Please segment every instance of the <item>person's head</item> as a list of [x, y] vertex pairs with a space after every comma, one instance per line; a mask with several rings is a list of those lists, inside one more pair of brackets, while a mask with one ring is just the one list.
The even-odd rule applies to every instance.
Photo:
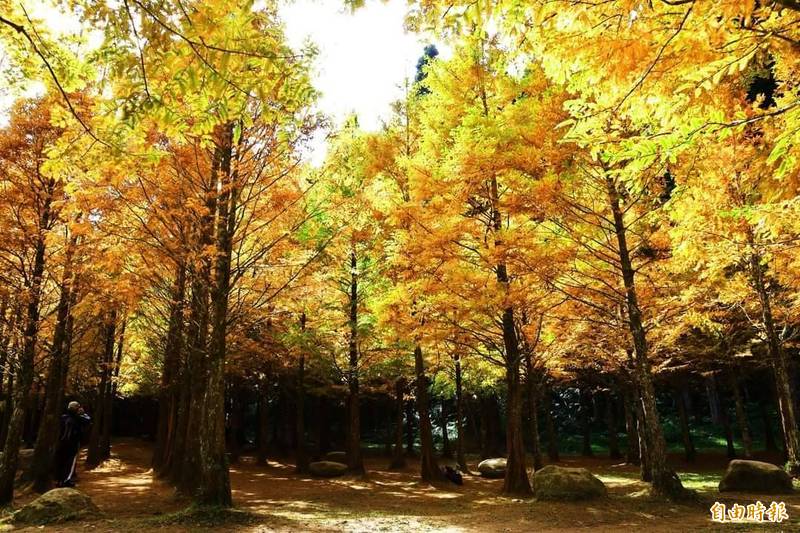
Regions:
[[68, 411], [74, 413], [78, 413], [81, 407], [78, 401], [72, 401], [68, 403], [67, 409]]

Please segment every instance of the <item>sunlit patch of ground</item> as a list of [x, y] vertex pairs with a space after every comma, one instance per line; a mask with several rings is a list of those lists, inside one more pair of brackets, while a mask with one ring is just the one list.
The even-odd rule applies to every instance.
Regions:
[[[247, 457], [231, 468], [232, 493], [237, 507], [234, 511], [187, 509], [188, 501], [176, 497], [172, 488], [152, 478], [149, 445], [138, 441], [121, 441], [114, 444], [112, 460], [92, 472], [81, 471], [80, 490], [87, 492], [105, 513], [103, 520], [48, 526], [47, 531], [119, 531], [124, 532], [167, 531], [174, 532], [221, 531], [264, 532], [272, 531], [347, 532], [413, 532], [572, 531], [586, 529], [594, 531], [646, 531], [653, 533], [672, 531], [754, 531], [753, 525], [742, 527], [729, 524], [712, 524], [708, 508], [715, 502], [748, 504], [758, 500], [769, 504], [776, 497], [718, 493], [716, 488], [727, 460], [714, 456], [692, 465], [678, 462], [678, 471], [684, 485], [698, 492], [700, 501], [689, 504], [672, 504], [651, 499], [637, 467], [603, 458], [564, 457], [564, 466], [585, 466], [602, 479], [610, 491], [607, 499], [588, 502], [537, 502], [530, 498], [511, 498], [500, 495], [502, 481], [466, 475], [463, 487], [450, 484], [432, 486], [419, 481], [415, 463], [402, 471], [387, 471], [385, 459], [368, 459], [368, 476], [320, 479], [294, 474], [294, 465], [287, 461], [272, 461], [264, 467]], [[800, 494], [784, 497], [791, 520], [778, 526], [767, 524], [763, 531], [800, 531]], [[23, 494], [17, 503], [22, 503], [34, 495]]]

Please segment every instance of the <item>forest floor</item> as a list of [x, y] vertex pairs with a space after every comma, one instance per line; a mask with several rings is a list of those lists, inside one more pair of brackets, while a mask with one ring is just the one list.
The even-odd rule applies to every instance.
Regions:
[[[779, 496], [727, 493], [721, 496], [715, 489], [727, 462], [723, 455], [703, 455], [690, 469], [679, 462], [675, 464], [685, 485], [698, 491], [699, 502], [688, 504], [673, 504], [650, 500], [644, 494], [647, 485], [639, 481], [636, 468], [603, 458], [563, 457], [562, 465], [587, 467], [604, 481], [609, 489], [609, 498], [601, 501], [566, 503], [539, 502], [499, 496], [502, 481], [467, 475], [463, 486], [445, 485], [434, 487], [418, 482], [416, 463], [410, 462], [406, 471], [386, 471], [387, 459], [367, 459], [368, 476], [364, 478], [317, 479], [294, 474], [291, 463], [272, 460], [269, 466], [258, 466], [247, 456], [231, 468], [231, 479], [236, 511], [201, 512], [187, 510], [187, 501], [175, 497], [172, 488], [153, 479], [149, 468], [150, 444], [135, 440], [122, 440], [114, 442], [112, 459], [92, 472], [79, 471], [79, 489], [89, 495], [105, 514], [101, 519], [52, 525], [28, 530], [76, 532], [81, 531], [231, 531], [250, 532], [273, 531], [347, 532], [415, 531], [483, 532], [504, 531], [599, 531], [646, 530], [652, 533], [674, 531], [800, 531], [800, 494]], [[758, 499], [768, 506], [773, 501], [784, 501], [790, 518], [780, 524], [721, 524], [710, 522], [709, 507], [716, 501], [729, 505], [754, 503]], [[15, 503], [20, 505], [36, 496], [23, 491]]]

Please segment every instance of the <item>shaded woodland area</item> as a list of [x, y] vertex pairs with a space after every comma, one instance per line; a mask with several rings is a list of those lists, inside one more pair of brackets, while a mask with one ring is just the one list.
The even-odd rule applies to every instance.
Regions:
[[[553, 464], [598, 466], [611, 479], [604, 458], [647, 483], [647, 496], [665, 506], [699, 501], [689, 471], [721, 456], [780, 464], [787, 488], [800, 473], [799, 261], [800, 119], [800, 5], [793, 1], [743, 3], [656, 0], [650, 4], [496, 1], [408, 2], [407, 28], [441, 47], [427, 45], [381, 130], [366, 131], [355, 115], [336, 125], [318, 109], [314, 77], [315, 46], [289, 47], [277, 2], [83, 1], [60, 5], [103, 39], [61, 35], [21, 6], [0, 4], [0, 43], [8, 58], [4, 81], [14, 98], [0, 140], [0, 505], [52, 489], [64, 407], [77, 399], [92, 417], [81, 467], [96, 495], [119, 438], [139, 469], [143, 447], [152, 453], [149, 476], [199, 508], [233, 507], [232, 468], [240, 480], [259, 471], [319, 481], [326, 460], [352, 483], [367, 483], [379, 462], [381, 484], [391, 472], [414, 471], [414, 481], [451, 491], [451, 480], [516, 498], [541, 497], [535, 476]], [[501, 485], [488, 483], [480, 460], [502, 458]], [[320, 165], [309, 164], [308, 152], [323, 135], [327, 154]], [[612, 507], [627, 505], [612, 486]]]

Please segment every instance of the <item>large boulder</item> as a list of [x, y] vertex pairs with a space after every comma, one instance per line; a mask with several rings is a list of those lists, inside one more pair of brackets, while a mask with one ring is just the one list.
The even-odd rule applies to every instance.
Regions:
[[30, 524], [39, 525], [100, 516], [101, 512], [87, 495], [73, 488], [57, 488], [48, 492], [14, 512], [11, 517], [11, 522], [18, 524]]
[[719, 492], [733, 491], [752, 492], [768, 494], [792, 493], [792, 479], [788, 473], [774, 464], [749, 460], [732, 460], [719, 484]]
[[489, 478], [501, 478], [505, 476], [507, 461], [505, 458], [490, 458], [492, 459], [487, 459], [479, 463], [478, 470], [481, 476]]
[[342, 451], [331, 451], [326, 454], [324, 458], [325, 461], [329, 461], [341, 463], [347, 463], [347, 456], [346, 452]]
[[534, 496], [539, 500], [550, 500], [573, 501], [598, 498], [607, 496], [607, 490], [602, 481], [593, 475], [586, 468], [572, 468], [549, 465], [535, 472], [533, 478], [533, 486]]
[[344, 475], [347, 471], [347, 465], [339, 462], [331, 461], [319, 461], [310, 463], [309, 467], [309, 471], [313, 476], [322, 477], [336, 477]]

